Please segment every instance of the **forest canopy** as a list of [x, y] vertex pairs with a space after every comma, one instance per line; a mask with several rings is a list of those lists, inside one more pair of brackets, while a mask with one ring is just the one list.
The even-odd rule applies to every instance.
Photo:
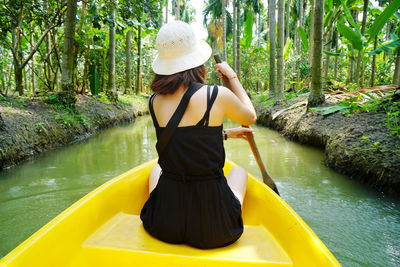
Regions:
[[[193, 1], [178, 0], [160, 1], [114, 0], [110, 1], [92, 0], [79, 1], [75, 0], [6, 0], [1, 2], [0, 17], [0, 94], [4, 97], [15, 95], [36, 96], [51, 93], [70, 92], [72, 101], [74, 94], [88, 94], [95, 95], [102, 93], [113, 99], [119, 94], [149, 94], [149, 85], [153, 76], [151, 64], [156, 52], [154, 45], [156, 34], [161, 26], [170, 20], [181, 20], [191, 23], [199, 13], [203, 18], [202, 22], [208, 33], [207, 40], [215, 52], [219, 52], [224, 60], [232, 65], [245, 87], [251, 92], [265, 92], [277, 101], [283, 100], [289, 91], [296, 94], [310, 92], [309, 101], [317, 105], [323, 102], [323, 91], [339, 89], [354, 90], [379, 85], [400, 84], [400, 1], [336, 0], [270, 0], [266, 1], [254, 0], [204, 0], [202, 10], [196, 10]], [[210, 82], [217, 83], [217, 77], [214, 73], [208, 77]], [[211, 72], [212, 59], [207, 66]]]

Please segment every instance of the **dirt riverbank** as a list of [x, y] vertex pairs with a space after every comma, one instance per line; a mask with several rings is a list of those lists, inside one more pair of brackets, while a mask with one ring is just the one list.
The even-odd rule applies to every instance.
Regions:
[[[325, 116], [318, 112], [306, 112], [306, 94], [290, 100], [286, 106], [280, 105], [272, 107], [267, 105], [256, 98], [253, 99], [257, 112], [259, 124], [275, 129], [290, 139], [302, 143], [324, 148], [326, 156], [326, 165], [341, 173], [348, 175], [353, 179], [357, 179], [378, 190], [393, 195], [400, 196], [400, 138], [392, 135], [384, 123], [385, 113], [361, 112], [349, 115], [338, 112]], [[328, 99], [324, 106], [332, 106], [338, 103]], [[286, 107], [296, 103], [300, 103], [290, 109], [282, 111]]]
[[0, 102], [0, 170], [13, 166], [27, 159], [35, 156], [45, 151], [86, 138], [102, 129], [134, 120], [138, 116], [147, 112], [146, 97], [137, 97], [129, 104], [123, 104], [119, 102], [115, 104], [110, 104], [106, 101], [87, 96], [79, 95], [74, 112], [54, 103], [55, 98], [51, 96], [36, 98], [2, 98]]

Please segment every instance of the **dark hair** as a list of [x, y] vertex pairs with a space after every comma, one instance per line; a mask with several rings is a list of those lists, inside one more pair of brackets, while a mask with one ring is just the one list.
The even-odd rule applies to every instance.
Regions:
[[185, 87], [189, 87], [192, 82], [204, 83], [206, 82], [207, 72], [205, 67], [206, 66], [202, 65], [197, 67], [177, 73], [170, 75], [163, 75], [155, 74], [154, 78], [151, 84], [151, 89], [155, 92], [159, 94], [172, 94], [178, 89], [180, 85], [184, 85]]

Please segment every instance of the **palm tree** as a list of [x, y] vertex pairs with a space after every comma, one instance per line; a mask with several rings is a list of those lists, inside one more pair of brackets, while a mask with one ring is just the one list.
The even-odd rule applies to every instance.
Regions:
[[277, 51], [277, 85], [275, 95], [276, 101], [283, 99], [284, 95], [284, 61], [283, 63], [284, 55], [284, 0], [278, 0], [278, 22]]
[[[362, 50], [358, 50], [358, 55], [356, 67], [355, 78], [355, 82], [359, 83], [361, 87], [362, 85], [363, 87], [363, 75], [360, 77], [362, 77], [360, 81], [359, 76], [361, 72], [362, 74], [361, 66], [360, 66], [362, 63], [361, 59], [362, 59], [363, 50], [361, 49]], [[361, 35], [363, 36], [365, 33], [366, 24], [368, 9], [368, 4], [369, 0], [364, 0], [363, 16], [362, 20]]]
[[67, 2], [67, 11], [64, 29], [65, 36], [64, 37], [63, 57], [62, 68], [62, 91], [59, 96], [62, 102], [68, 105], [75, 103], [75, 95], [73, 79], [73, 53], [71, 52], [73, 49], [75, 38], [76, 15], [77, 11], [77, 0], [73, 0]]
[[393, 80], [393, 84], [398, 85], [400, 86], [400, 45], [397, 49], [397, 55], [396, 59], [394, 75]]
[[126, 36], [126, 48], [125, 46], [126, 62], [125, 69], [126, 73], [126, 77], [125, 82], [126, 80], [125, 86], [124, 93], [126, 93], [130, 92], [132, 86], [131, 79], [131, 36], [132, 28], [130, 28], [127, 33]]
[[111, 20], [109, 32], [109, 59], [108, 80], [108, 91], [115, 91], [115, 36], [116, 32], [115, 25], [115, 12], [116, 14], [115, 7], [115, 1], [111, 1]]
[[275, 41], [276, 17], [275, 12], [276, 8], [276, 4], [275, 0], [269, 0], [268, 3], [269, 28], [269, 37], [270, 53], [270, 57], [269, 62], [270, 60], [269, 81], [269, 93], [270, 97], [275, 97], [275, 91], [276, 87], [275, 76], [276, 70], [275, 72], [276, 67], [275, 62]]
[[314, 41], [313, 50], [312, 73], [312, 81], [311, 92], [308, 99], [308, 106], [311, 107], [319, 105], [325, 101], [325, 97], [322, 91], [322, 81], [321, 77], [322, 71], [322, 48], [323, 30], [324, 8], [324, 0], [315, 0], [314, 21]]

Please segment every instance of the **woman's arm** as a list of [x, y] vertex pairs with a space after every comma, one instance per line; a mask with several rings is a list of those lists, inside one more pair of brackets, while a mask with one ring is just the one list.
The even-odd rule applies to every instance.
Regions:
[[236, 127], [238, 128], [234, 128], [224, 129], [225, 133], [223, 131], [223, 138], [224, 140], [232, 138], [240, 138], [245, 140], [248, 141], [247, 135], [245, 134], [249, 133], [254, 134], [254, 133], [253, 129], [249, 128], [241, 127]]
[[225, 115], [232, 120], [243, 125], [250, 125], [256, 122], [256, 113], [252, 103], [232, 68], [225, 62], [221, 63], [217, 64], [214, 67], [218, 72], [220, 76], [223, 75], [228, 78], [229, 82], [229, 89], [221, 86], [219, 87], [220, 91], [219, 92], [222, 96], [221, 100]]

